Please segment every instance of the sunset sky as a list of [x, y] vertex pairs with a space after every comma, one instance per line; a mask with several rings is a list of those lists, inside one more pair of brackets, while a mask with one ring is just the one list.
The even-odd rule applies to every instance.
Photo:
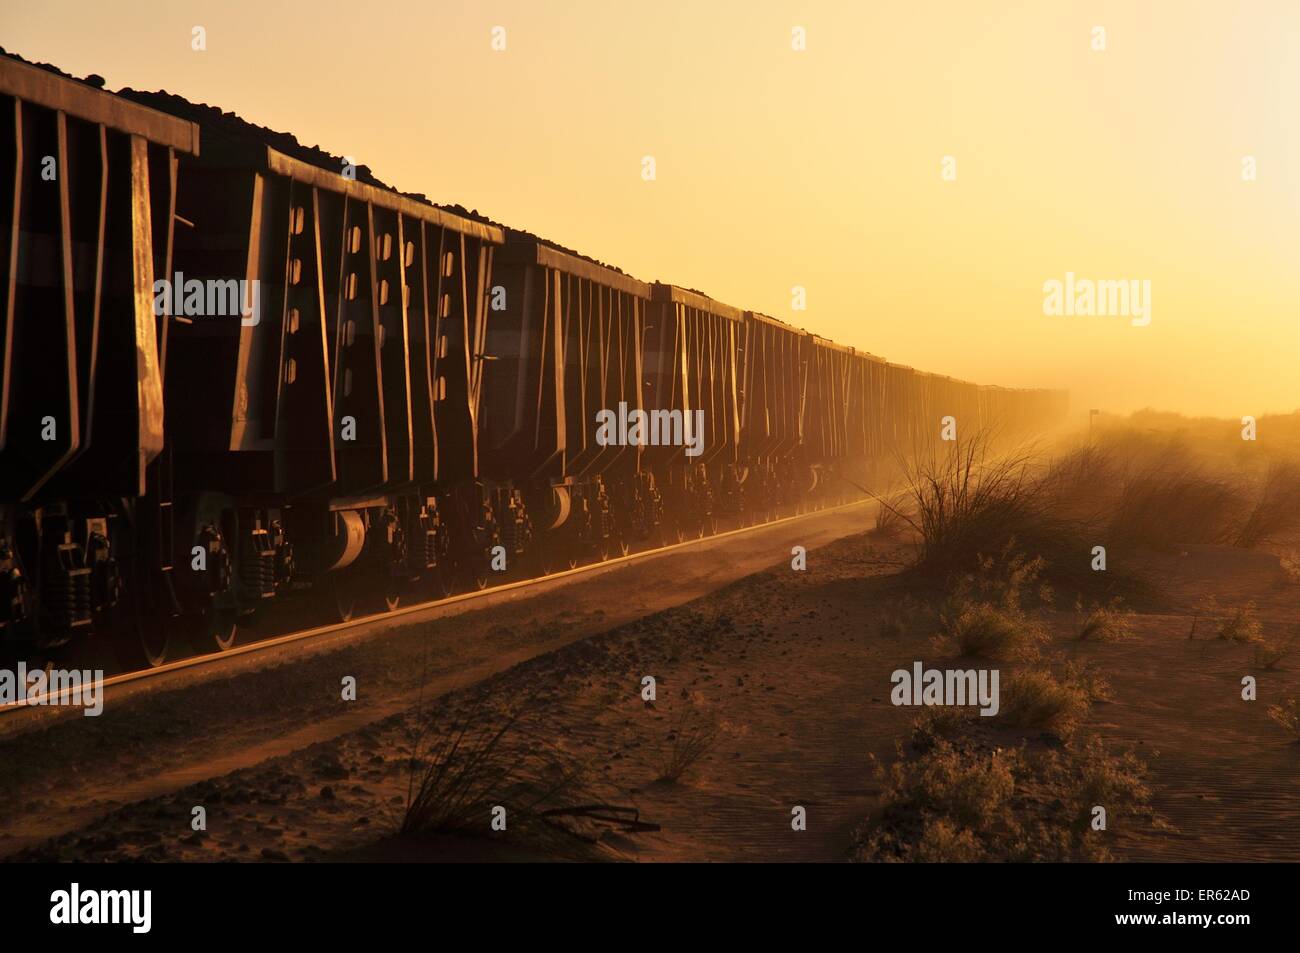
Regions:
[[[1075, 408], [1156, 408], [1236, 417], [1300, 409], [1300, 2], [1272, 2], [779, 2], [775, 0], [594, 0], [318, 2], [309, 18], [266, 0], [133, 0], [129, 3], [45, 1], [0, 9], [0, 46], [80, 75], [101, 73], [110, 88], [168, 89], [358, 159], [389, 183], [541, 234], [643, 278], [676, 282], [903, 363], [985, 383], [1070, 388]], [[1151, 281], [1151, 324], [1135, 328], [1126, 317], [1044, 315], [1044, 282], [1077, 278]], [[792, 311], [791, 287], [807, 288], [807, 311]], [[206, 51], [190, 48], [195, 25], [206, 28]], [[657, 178], [642, 180], [642, 157], [655, 157]], [[807, 50], [792, 50], [793, 28], [806, 29]], [[495, 26], [505, 27], [506, 50], [491, 48]], [[956, 180], [941, 176], [944, 156], [956, 159]], [[1242, 180], [1246, 156], [1254, 157], [1257, 179]], [[1097, 26], [1105, 28], [1105, 51], [1092, 50]]]

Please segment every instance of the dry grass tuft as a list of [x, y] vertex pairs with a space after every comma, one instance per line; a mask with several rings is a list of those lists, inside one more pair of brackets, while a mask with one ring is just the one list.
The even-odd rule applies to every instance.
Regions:
[[698, 760], [714, 748], [719, 732], [719, 727], [715, 720], [708, 716], [695, 704], [683, 709], [676, 719], [667, 738], [668, 746], [661, 753], [659, 772], [656, 780], [661, 783], [677, 783]]
[[1295, 698], [1291, 698], [1284, 704], [1274, 704], [1267, 707], [1266, 713], [1269, 718], [1289, 733], [1296, 741], [1300, 743], [1300, 709]]
[[1116, 599], [1107, 605], [1095, 604], [1084, 616], [1082, 602], [1076, 604], [1076, 611], [1083, 617], [1077, 637], [1079, 641], [1110, 642], [1123, 641], [1132, 635], [1134, 612], [1120, 608], [1120, 600]]
[[1047, 634], [1042, 625], [1029, 618], [1021, 611], [982, 603], [967, 603], [953, 614], [944, 617], [939, 647], [941, 651], [953, 651], [958, 655], [997, 660], [1031, 660], [1039, 657], [1041, 645], [1047, 640]]
[[1025, 748], [1009, 751], [940, 740], [914, 758], [901, 760], [877, 773], [883, 785], [881, 808], [854, 832], [853, 860], [894, 862], [1085, 861], [1110, 860], [1105, 837], [1089, 829], [1093, 806], [1105, 806], [1110, 823], [1125, 825], [1152, 818], [1144, 766], [1134, 755], [1111, 756], [1096, 739], [1081, 748], [1033, 752]]
[[877, 510], [874, 530], [876, 535], [886, 539], [896, 539], [902, 535], [907, 526], [903, 513], [906, 502], [902, 496], [897, 495], [881, 500]]
[[412, 744], [405, 811], [397, 832], [410, 838], [444, 835], [482, 836], [488, 834], [494, 806], [505, 807], [510, 831], [542, 840], [557, 838], [571, 848], [576, 833], [556, 816], [566, 814], [565, 801], [602, 801], [586, 781], [586, 767], [570, 757], [531, 725], [532, 703], [527, 699], [510, 712], [493, 711], [480, 699], [445, 723], [418, 711]]
[[1254, 492], [1254, 497], [1233, 542], [1236, 547], [1253, 548], [1291, 538], [1300, 528], [1300, 464], [1291, 461], [1275, 462], [1271, 464]]
[[1255, 603], [1248, 602], [1243, 605], [1231, 608], [1217, 620], [1216, 635], [1221, 640], [1243, 643], [1258, 643], [1263, 640], [1262, 626], [1257, 617]]
[[1001, 714], [1009, 724], [1024, 728], [1050, 732], [1062, 738], [1069, 738], [1077, 729], [1087, 712], [1091, 701], [1090, 692], [1085, 685], [1058, 678], [1046, 671], [1032, 670], [1015, 674], [1002, 691]]
[[1300, 627], [1296, 627], [1292, 633], [1284, 638], [1273, 639], [1263, 636], [1255, 646], [1255, 667], [1270, 671], [1276, 669], [1279, 664], [1293, 653], [1300, 637]]

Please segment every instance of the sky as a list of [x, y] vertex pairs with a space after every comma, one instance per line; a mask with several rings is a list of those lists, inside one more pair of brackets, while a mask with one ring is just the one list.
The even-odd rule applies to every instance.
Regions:
[[[76, 74], [99, 73], [111, 88], [168, 89], [366, 163], [385, 182], [547, 237], [642, 278], [675, 282], [901, 363], [982, 383], [1069, 388], [1074, 406], [1124, 412], [1144, 407], [1232, 417], [1300, 409], [1300, 1], [876, 2], [869, 0], [532, 0], [528, 2], [276, 0], [45, 0], [0, 8], [0, 46]], [[1146, 315], [1050, 308], [1049, 289], [1083, 281], [1128, 281]], [[205, 49], [194, 50], [194, 27], [203, 27]]]

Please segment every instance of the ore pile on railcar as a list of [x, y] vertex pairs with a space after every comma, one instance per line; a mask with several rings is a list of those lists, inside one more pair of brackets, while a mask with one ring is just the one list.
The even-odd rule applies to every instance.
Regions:
[[0, 396], [0, 637], [40, 654], [83, 635], [113, 641], [129, 664], [157, 664], [180, 651], [229, 649], [257, 618], [301, 597], [326, 622], [485, 585], [492, 579], [528, 577], [853, 499], [882, 482], [891, 461], [936, 443], [944, 415], [1009, 437], [1047, 427], [1065, 412], [1063, 393], [982, 387], [906, 368], [673, 284], [647, 283], [540, 238], [388, 187], [366, 168], [215, 109], [164, 93], [109, 93], [56, 72], [0, 55], [5, 225], [3, 374]]

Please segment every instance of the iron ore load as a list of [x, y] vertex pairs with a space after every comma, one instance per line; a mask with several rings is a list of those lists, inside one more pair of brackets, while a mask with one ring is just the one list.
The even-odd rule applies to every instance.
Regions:
[[215, 109], [163, 93], [113, 92], [4, 54], [0, 59], [3, 347], [0, 369], [0, 646], [39, 657], [85, 638], [110, 643], [127, 665], [157, 665], [182, 652], [229, 649], [258, 617], [283, 601], [308, 606], [322, 623], [567, 568], [856, 499], [884, 486], [896, 461], [937, 444], [944, 416], [1010, 440], [1054, 426], [1067, 409], [1064, 392], [983, 387], [909, 369], [675, 285], [645, 282], [538, 238], [385, 186], [366, 169]]

